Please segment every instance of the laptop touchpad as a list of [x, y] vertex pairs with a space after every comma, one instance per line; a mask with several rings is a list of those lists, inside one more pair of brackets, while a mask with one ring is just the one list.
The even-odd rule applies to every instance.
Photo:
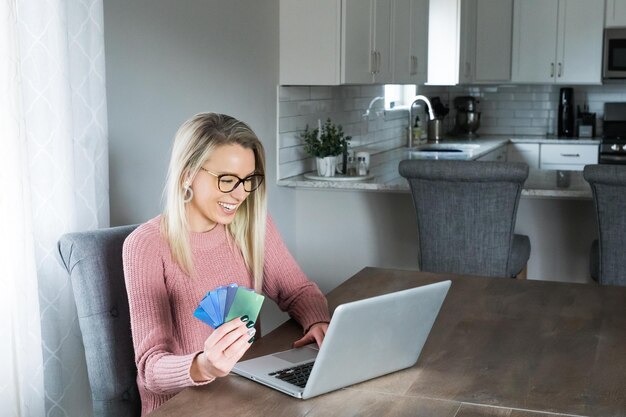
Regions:
[[318, 353], [319, 352], [315, 349], [307, 347], [305, 347], [298, 349], [294, 349], [274, 354], [273, 356], [293, 363], [297, 363], [309, 360], [315, 359]]

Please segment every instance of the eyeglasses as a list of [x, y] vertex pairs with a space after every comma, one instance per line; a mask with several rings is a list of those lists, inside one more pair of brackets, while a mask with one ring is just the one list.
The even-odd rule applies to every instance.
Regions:
[[225, 194], [231, 192], [239, 186], [239, 184], [243, 183], [243, 187], [246, 192], [251, 192], [256, 190], [262, 183], [264, 179], [264, 175], [260, 174], [252, 174], [242, 179], [235, 175], [229, 174], [216, 174], [202, 167], [200, 168], [218, 179], [218, 189]]

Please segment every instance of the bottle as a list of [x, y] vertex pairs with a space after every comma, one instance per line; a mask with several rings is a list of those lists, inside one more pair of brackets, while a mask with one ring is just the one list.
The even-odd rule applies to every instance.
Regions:
[[352, 177], [357, 176], [357, 169], [354, 158], [353, 156], [349, 156], [348, 159], [347, 172], [347, 176], [351, 176]]
[[358, 158], [357, 171], [357, 175], [360, 176], [366, 176], [367, 174], [367, 167], [366, 162], [364, 157], [360, 157]]
[[421, 126], [419, 118], [419, 116], [416, 116], [414, 124], [412, 133], [414, 142], [414, 144], [419, 144], [421, 143], [421, 139], [422, 133]]

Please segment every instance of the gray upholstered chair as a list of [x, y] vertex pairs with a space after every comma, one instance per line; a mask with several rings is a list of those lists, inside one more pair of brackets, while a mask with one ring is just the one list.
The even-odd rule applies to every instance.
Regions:
[[586, 165], [583, 174], [585, 179], [591, 186], [597, 217], [599, 239], [594, 241], [591, 246], [590, 263], [591, 277], [602, 285], [617, 285], [626, 286], [626, 267], [624, 263], [624, 256], [626, 245], [626, 166], [616, 165]]
[[125, 239], [137, 226], [124, 226], [63, 235], [57, 243], [61, 262], [68, 272], [72, 285], [84, 347], [95, 417], [132, 417], [139, 416], [141, 412], [141, 404], [136, 381], [137, 371], [135, 363], [130, 324], [129, 309], [122, 264], [122, 247]]
[[408, 180], [416, 209], [419, 240], [419, 263], [421, 270], [429, 272], [451, 273], [503, 277], [516, 277], [524, 270], [530, 255], [530, 242], [527, 236], [514, 234], [517, 209], [522, 188], [529, 172], [528, 165], [521, 163], [489, 162], [443, 160], [404, 160], [399, 163], [399, 173]]

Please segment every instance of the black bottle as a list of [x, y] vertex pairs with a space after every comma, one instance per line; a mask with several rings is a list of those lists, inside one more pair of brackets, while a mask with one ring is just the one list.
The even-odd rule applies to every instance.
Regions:
[[575, 136], [575, 126], [574, 103], [573, 88], [561, 88], [560, 91], [558, 113], [558, 137], [568, 137], [570, 138]]

